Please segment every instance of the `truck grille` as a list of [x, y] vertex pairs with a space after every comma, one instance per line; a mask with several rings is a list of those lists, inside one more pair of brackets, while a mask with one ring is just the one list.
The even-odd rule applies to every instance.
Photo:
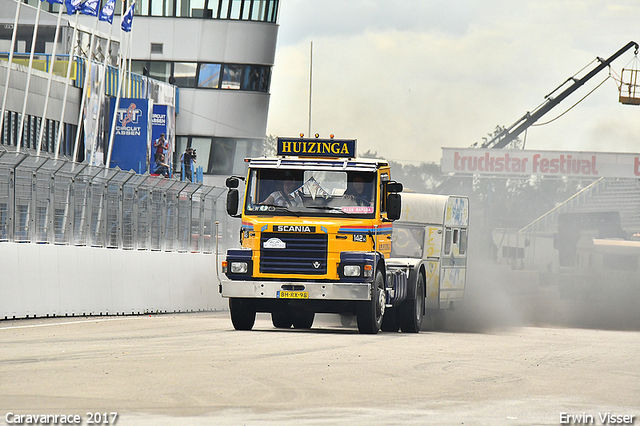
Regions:
[[[327, 234], [273, 233], [262, 232], [261, 236], [260, 247], [261, 247], [260, 269], [260, 273], [286, 274], [304, 274], [313, 275], [326, 274], [327, 268], [327, 254], [328, 238]], [[265, 248], [264, 243], [272, 238], [276, 238], [280, 240], [285, 244], [285, 248]]]

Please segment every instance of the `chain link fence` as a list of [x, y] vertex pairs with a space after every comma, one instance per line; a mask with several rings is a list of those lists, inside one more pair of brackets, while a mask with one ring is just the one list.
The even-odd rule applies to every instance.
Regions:
[[0, 146], [0, 241], [27, 243], [89, 246], [117, 249], [211, 253], [215, 252], [216, 220], [221, 220], [223, 229], [227, 228], [225, 206], [225, 189], [160, 177], [78, 163], [62, 158], [55, 159], [47, 154], [36, 155], [28, 150], [12, 151]]

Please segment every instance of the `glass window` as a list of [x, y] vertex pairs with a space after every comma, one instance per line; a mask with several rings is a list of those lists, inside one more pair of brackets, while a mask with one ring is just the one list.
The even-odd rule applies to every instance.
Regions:
[[229, 14], [230, 19], [237, 20], [241, 18], [240, 14], [241, 12], [242, 4], [242, 0], [231, 0], [231, 5], [230, 16]]
[[198, 87], [211, 88], [218, 88], [219, 86], [220, 72], [221, 64], [201, 64], [199, 69], [198, 80]]
[[460, 232], [459, 255], [465, 255], [466, 253], [467, 239], [467, 229], [461, 229]]
[[225, 65], [224, 68], [221, 89], [230, 89], [237, 90], [241, 88], [242, 77], [243, 73], [243, 65]]
[[423, 248], [425, 231], [423, 227], [411, 226], [397, 222], [393, 225], [392, 248], [392, 256], [400, 257], [423, 258]]
[[221, 3], [219, 19], [226, 19], [228, 18], [229, 8], [229, 1], [231, 0], [222, 0]]
[[151, 16], [173, 16], [173, 12], [174, 0], [151, 0]]
[[244, 20], [248, 20], [250, 19], [251, 1], [252, 0], [245, 0], [244, 3], [242, 11], [242, 15], [241, 19]]
[[205, 0], [182, 0], [183, 4], [183, 7], [186, 7], [190, 14], [188, 16], [192, 17], [201, 18], [205, 18]]
[[251, 20], [256, 21], [262, 21], [265, 13], [265, 10], [266, 0], [253, 0], [251, 15]]
[[174, 65], [174, 76], [175, 80], [174, 84], [180, 87], [195, 87], [196, 77], [197, 63], [191, 63], [175, 62]]
[[218, 18], [218, 14], [219, 6], [220, 1], [225, 1], [223, 0], [208, 0], [208, 4], [207, 8], [209, 9], [210, 13], [210, 17], [216, 19]]
[[216, 174], [231, 174], [233, 170], [233, 163], [235, 151], [235, 140], [223, 138], [214, 138], [212, 145], [212, 153], [210, 161], [209, 173]]
[[[149, 14], [149, 0], [144, 0], [140, 1], [136, 1], [134, 9], [134, 15], [144, 16], [148, 16]], [[159, 0], [154, 0], [157, 1]]]
[[194, 149], [197, 155], [194, 166], [194, 172], [198, 167], [202, 167], [204, 173], [207, 173], [209, 166], [209, 161], [211, 150], [211, 138], [192, 137], [191, 140], [190, 147]]
[[181, 172], [181, 165], [180, 158], [185, 151], [187, 147], [188, 137], [184, 136], [176, 136], [176, 145], [174, 161], [174, 170], [177, 172]]
[[256, 91], [260, 90], [261, 71], [262, 67], [258, 66], [250, 65], [245, 66], [243, 83], [242, 86], [242, 90]]
[[149, 65], [149, 77], [164, 82], [168, 82], [169, 78], [171, 74], [171, 63], [162, 61], [152, 61]]
[[276, 20], [277, 4], [277, 0], [270, 0], [269, 3], [268, 10], [268, 14], [266, 18], [267, 23], [268, 22], [275, 22]]
[[147, 61], [133, 60], [131, 62], [131, 72], [134, 73], [138, 74], [143, 75], [143, 70], [146, 66], [148, 70], [148, 63]]
[[444, 255], [449, 255], [451, 251], [451, 242], [452, 232], [450, 228], [445, 230], [444, 247]]

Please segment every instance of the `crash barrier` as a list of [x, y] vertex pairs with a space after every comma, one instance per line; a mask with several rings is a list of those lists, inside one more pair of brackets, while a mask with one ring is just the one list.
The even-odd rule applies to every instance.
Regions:
[[120, 314], [218, 309], [223, 307], [217, 289], [215, 252], [217, 244], [216, 227], [228, 227], [224, 199], [225, 189], [193, 183], [73, 162], [65, 158], [57, 159], [23, 150], [18, 152], [0, 148], [0, 268], [3, 272], [0, 282], [0, 319], [58, 315]]

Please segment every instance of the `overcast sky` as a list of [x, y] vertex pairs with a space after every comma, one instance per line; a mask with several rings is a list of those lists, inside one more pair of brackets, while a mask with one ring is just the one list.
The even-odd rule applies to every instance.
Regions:
[[[357, 138], [359, 152], [376, 151], [380, 157], [403, 162], [440, 162], [442, 147], [468, 147], [493, 131], [496, 125], [508, 126], [543, 102], [546, 95], [598, 57], [608, 58], [630, 41], [640, 41], [640, 1], [634, 0], [517, 0], [281, 0], [278, 42], [271, 86], [271, 99], [267, 133], [278, 136], [294, 136], [308, 131], [309, 77], [310, 43], [313, 42], [313, 80], [311, 132], [326, 137], [333, 132], [337, 138]], [[640, 152], [640, 107], [619, 104], [617, 82], [610, 78], [598, 89], [565, 115], [550, 124], [529, 128], [525, 148], [535, 150], [555, 150]], [[569, 108], [610, 74], [604, 69], [578, 91], [547, 113], [538, 123], [549, 121]], [[613, 63], [612, 70], [618, 79], [622, 68], [640, 68], [631, 50]]]

